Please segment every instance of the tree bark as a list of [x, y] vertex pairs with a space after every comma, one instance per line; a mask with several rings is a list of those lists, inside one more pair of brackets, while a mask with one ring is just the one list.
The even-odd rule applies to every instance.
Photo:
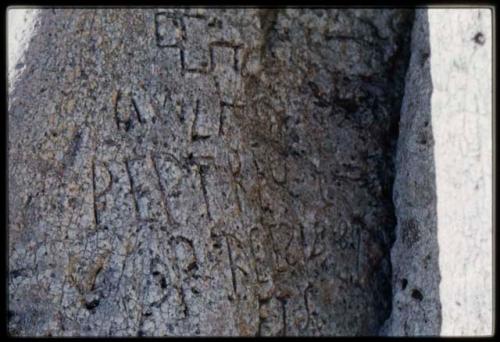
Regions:
[[9, 330], [12, 335], [31, 336], [298, 335], [376, 335], [392, 309], [390, 249], [394, 240], [395, 214], [392, 202], [393, 162], [413, 14], [409, 10], [337, 9], [43, 9], [36, 17], [34, 35], [12, 82], [9, 99]]

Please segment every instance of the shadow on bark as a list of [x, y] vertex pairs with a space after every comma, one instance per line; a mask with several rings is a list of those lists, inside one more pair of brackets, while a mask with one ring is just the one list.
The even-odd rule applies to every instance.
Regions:
[[441, 306], [439, 294], [440, 273], [439, 266], [439, 249], [437, 231], [437, 201], [431, 97], [433, 89], [430, 60], [431, 52], [429, 40], [429, 26], [426, 9], [416, 10], [411, 47], [412, 53], [406, 78], [405, 93], [402, 106], [397, 149], [395, 160], [396, 173], [393, 197], [397, 219], [396, 238], [391, 254], [393, 273], [393, 306], [391, 316], [381, 330], [381, 335], [397, 335], [401, 336], [422, 335], [428, 336], [439, 335], [441, 324]]

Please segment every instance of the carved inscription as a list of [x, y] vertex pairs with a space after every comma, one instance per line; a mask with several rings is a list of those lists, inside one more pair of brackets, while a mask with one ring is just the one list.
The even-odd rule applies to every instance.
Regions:
[[217, 221], [226, 215], [227, 215], [237, 212], [239, 203], [237, 192], [237, 187], [232, 187], [232, 177], [230, 173], [224, 172], [223, 168], [216, 165], [213, 159], [209, 158], [199, 158], [196, 162], [198, 169], [200, 185], [207, 210], [207, 214], [210, 221]]
[[156, 121], [156, 116], [154, 108], [152, 105], [151, 101], [148, 97], [144, 92], [138, 92], [133, 94], [131, 99], [135, 112], [140, 123], [147, 123]]
[[225, 42], [214, 42], [210, 44], [211, 69], [215, 76], [216, 85], [222, 101], [229, 104], [236, 104], [236, 97], [238, 92], [241, 88], [240, 63], [240, 56], [239, 56], [242, 46]]
[[[155, 31], [157, 46], [160, 48], [171, 48], [179, 50], [180, 63], [182, 71], [186, 73], [200, 73], [205, 74], [209, 72], [218, 72], [225, 73], [230, 69], [233, 74], [227, 78], [223, 78], [236, 85], [240, 78], [232, 76], [240, 73], [241, 68], [240, 64], [241, 56], [242, 44], [235, 44], [234, 42], [222, 41], [208, 42], [206, 33], [209, 27], [213, 27], [212, 22], [202, 15], [194, 15], [160, 12], [155, 15]], [[231, 102], [232, 97], [224, 96], [222, 100]], [[224, 90], [229, 88], [224, 86], [219, 89]]]
[[194, 141], [208, 138], [212, 136], [216, 136], [218, 134], [219, 130], [220, 121], [218, 113], [220, 112], [220, 107], [218, 103], [212, 99], [207, 97], [203, 97], [197, 100], [194, 110], [195, 112], [192, 133], [192, 140]]
[[182, 28], [182, 18], [177, 18], [171, 13], [162, 12], [155, 15], [156, 32], [156, 36], [157, 42], [158, 47], [177, 47], [182, 38], [184, 30]]
[[175, 258], [180, 271], [189, 276], [198, 270], [198, 263], [193, 243], [191, 240], [182, 236], [176, 236], [171, 239], [170, 244], [175, 254]]
[[93, 206], [94, 222], [97, 229], [101, 224], [101, 214], [106, 208], [106, 195], [110, 192], [113, 180], [112, 174], [108, 167], [104, 164], [94, 159], [91, 166], [92, 187], [93, 197]]
[[205, 41], [206, 37], [205, 33], [207, 24], [206, 19], [202, 18], [185, 17], [184, 19], [186, 32], [186, 38], [184, 54], [184, 66], [187, 72], [207, 72], [210, 64], [210, 57], [208, 45]]
[[161, 194], [158, 188], [152, 158], [149, 156], [141, 158], [128, 160], [126, 161], [127, 171], [130, 179], [131, 187], [136, 207], [138, 218], [145, 221], [164, 221], [165, 215], [165, 208], [162, 208], [161, 202], [155, 201], [154, 198], [161, 198]]
[[192, 287], [194, 278], [198, 277], [197, 273], [198, 271], [198, 261], [192, 240], [182, 236], [175, 236], [170, 239], [170, 246], [173, 252], [175, 261], [175, 266], [177, 270], [178, 281], [175, 286], [178, 292], [182, 307], [183, 307], [183, 318], [187, 318], [189, 316], [190, 312], [188, 304], [187, 293], [188, 289], [195, 289], [194, 294], [199, 294], [199, 291], [194, 287]]
[[[165, 154], [150, 154], [114, 162], [116, 168], [123, 169], [129, 196], [130, 204], [137, 219], [141, 222], [158, 223], [161, 229], [187, 224], [188, 220], [200, 205], [205, 206], [208, 200], [204, 194], [202, 181], [197, 167], [184, 164], [171, 155]], [[118, 175], [114, 175], [108, 163], [94, 161], [91, 167], [94, 204], [93, 205], [95, 224], [100, 225], [102, 213], [106, 209], [106, 195], [117, 185], [116, 191], [121, 191], [123, 185]], [[190, 203], [194, 207], [188, 207], [185, 203]]]
[[[166, 207], [171, 215], [171, 221], [176, 225], [186, 225], [193, 212], [198, 212], [197, 208], [206, 206], [204, 196], [203, 187], [196, 165], [189, 166], [183, 163], [172, 155], [163, 154], [161, 155], [156, 155], [154, 159], [157, 172], [163, 193]], [[189, 202], [193, 207], [187, 205]]]
[[364, 248], [366, 239], [363, 222], [358, 218], [355, 217], [348, 220], [338, 213], [338, 208], [334, 206], [329, 206], [319, 212], [318, 218], [311, 232], [311, 237], [312, 245], [309, 250], [308, 261], [309, 265], [314, 268], [316, 267], [347, 282], [351, 283], [360, 282], [364, 278], [361, 267], [365, 253]]
[[112, 185], [113, 178], [111, 172], [102, 164], [94, 160], [92, 163], [92, 185], [94, 200], [94, 205], [93, 209], [94, 213], [94, 218], [96, 226], [100, 226], [100, 214], [105, 208], [106, 204], [104, 196], [109, 192]]
[[259, 317], [260, 319], [258, 333], [259, 336], [283, 336], [286, 334], [286, 330], [285, 326], [286, 322], [285, 312], [283, 306], [283, 302], [274, 297], [264, 300], [259, 301]]
[[249, 260], [247, 253], [244, 248], [243, 242], [235, 236], [231, 234], [225, 234], [226, 241], [231, 270], [232, 278], [233, 288], [235, 295], [244, 295], [246, 286], [245, 283], [245, 278], [250, 277]]
[[135, 127], [146, 123], [155, 122], [157, 116], [151, 100], [145, 93], [144, 91], [138, 91], [134, 93], [118, 90], [113, 94], [114, 108], [114, 116], [117, 129], [128, 132]]
[[269, 261], [269, 257], [268, 250], [269, 250], [265, 244], [266, 241], [269, 241], [266, 231], [259, 226], [253, 227], [250, 232], [250, 243], [251, 247], [255, 260], [255, 264], [257, 277], [259, 282], [268, 282], [271, 278], [272, 272], [271, 265]]
[[[149, 54], [155, 61], [143, 79], [129, 78], [134, 84], [123, 86], [113, 94], [108, 124], [117, 135], [100, 132], [95, 138], [98, 146], [95, 154], [104, 160], [92, 160], [93, 217], [98, 233], [88, 234], [89, 245], [110, 246], [116, 258], [108, 267], [96, 267], [90, 289], [99, 288], [101, 278], [119, 272], [117, 293], [126, 298], [125, 310], [140, 315], [126, 318], [136, 323], [140, 333], [166, 329], [175, 334], [205, 326], [199, 320], [220, 316], [220, 311], [228, 310], [229, 325], [207, 331], [235, 331], [274, 335], [321, 333], [327, 324], [343, 328], [341, 315], [347, 311], [346, 299], [357, 298], [362, 305], [371, 304], [372, 297], [351, 297], [352, 289], [360, 289], [367, 278], [373, 285], [379, 274], [367, 272], [372, 264], [378, 266], [385, 250], [375, 245], [386, 238], [376, 229], [365, 229], [364, 223], [353, 214], [364, 215], [374, 226], [380, 223], [380, 211], [358, 213], [357, 204], [371, 201], [370, 195], [358, 190], [371, 181], [355, 163], [360, 157], [334, 139], [320, 139], [337, 129], [328, 125], [344, 120], [335, 108], [331, 114], [316, 113], [312, 106], [329, 109], [334, 101], [328, 98], [328, 85], [345, 77], [336, 73], [318, 85], [308, 82], [317, 103], [309, 102], [307, 92], [297, 89], [300, 94], [279, 94], [284, 80], [295, 80], [307, 87], [307, 78], [320, 76], [306, 75], [301, 80], [281, 57], [303, 54], [286, 50], [289, 33], [282, 25], [287, 16], [261, 18], [257, 21], [231, 28], [230, 12], [203, 15], [175, 11], [155, 13], [153, 43], [158, 48]], [[261, 30], [281, 42], [277, 45], [259, 47], [260, 38], [246, 40], [252, 51], [233, 36], [249, 38], [251, 32], [242, 32], [242, 27]], [[321, 143], [318, 149], [304, 134], [312, 131]], [[244, 85], [241, 74], [244, 63], [252, 69]], [[315, 64], [312, 74], [319, 75], [325, 70]], [[279, 80], [279, 71], [293, 72]], [[347, 197], [351, 202], [341, 200], [347, 191], [355, 191]], [[254, 101], [251, 109], [243, 99]], [[308, 109], [313, 110], [313, 118], [307, 118]], [[135, 271], [145, 272], [138, 277], [132, 276]], [[262, 56], [250, 57], [258, 49]], [[367, 83], [368, 76], [355, 81]], [[94, 252], [85, 245], [85, 254]], [[271, 66], [275, 58], [283, 62]], [[91, 215], [85, 215], [85, 221], [92, 221]], [[346, 132], [350, 139], [356, 132]]]
[[116, 124], [117, 130], [123, 129], [128, 132], [132, 127], [134, 118], [131, 116], [131, 112], [130, 107], [126, 106], [126, 102], [123, 101], [123, 94], [119, 89], [114, 95], [114, 116]]
[[270, 228], [273, 244], [274, 256], [274, 261], [278, 272], [283, 272], [290, 266], [294, 266], [299, 260], [304, 258], [303, 243], [299, 240], [301, 239], [300, 232], [292, 226], [286, 223], [279, 223], [281, 224], [274, 225]]
[[352, 246], [352, 239], [350, 226], [348, 222], [344, 219], [342, 217], [337, 224], [333, 226], [333, 239], [337, 246], [342, 249], [346, 249], [351, 243]]
[[274, 154], [270, 153], [268, 157], [270, 166], [271, 168], [271, 173], [273, 178], [276, 183], [282, 185], [286, 183], [286, 178], [287, 174], [286, 163], [285, 158], [282, 156], [278, 156]]

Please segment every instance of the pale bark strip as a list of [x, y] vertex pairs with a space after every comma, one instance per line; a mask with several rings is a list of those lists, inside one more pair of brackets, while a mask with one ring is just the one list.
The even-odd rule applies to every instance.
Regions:
[[442, 320], [441, 336], [485, 336], [493, 334], [493, 312], [492, 243], [493, 239], [492, 212], [492, 57], [492, 9], [430, 9], [428, 13], [430, 33], [432, 83], [434, 90], [432, 96], [432, 122], [435, 140], [435, 151], [439, 254], [439, 264], [441, 272], [440, 297], [442, 308]]

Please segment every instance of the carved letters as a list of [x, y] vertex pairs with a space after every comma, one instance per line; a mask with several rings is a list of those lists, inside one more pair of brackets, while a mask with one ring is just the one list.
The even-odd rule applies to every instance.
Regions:
[[119, 90], [113, 94], [114, 108], [114, 116], [117, 129], [129, 132], [131, 129], [140, 125], [156, 121], [156, 113], [151, 101], [143, 91], [138, 91], [134, 93], [126, 92]]
[[269, 252], [268, 246], [266, 246], [266, 242], [270, 240], [269, 239], [266, 232], [260, 226], [256, 226], [250, 230], [250, 245], [255, 260], [255, 264], [257, 277], [259, 282], [266, 282], [270, 280], [272, 276], [272, 271], [269, 259], [268, 250]]
[[157, 47], [178, 47], [178, 44], [182, 38], [183, 32], [181, 19], [176, 17], [171, 13], [161, 12], [163, 13], [157, 13], [155, 17]]
[[304, 257], [304, 252], [302, 248], [302, 243], [300, 240], [300, 232], [289, 224], [285, 223], [281, 223], [276, 225], [271, 226], [271, 232], [273, 244], [275, 266], [277, 267], [278, 272], [285, 271], [288, 267], [296, 264], [300, 259]]
[[[179, 50], [180, 64], [182, 71], [186, 73], [200, 73], [204, 74], [209, 72], [224, 73], [228, 70], [232, 70], [231, 76], [223, 78], [224, 81], [228, 80], [235, 83], [239, 82], [240, 65], [242, 44], [238, 44], [230, 41], [219, 41], [207, 42], [205, 33], [212, 23], [203, 16], [196, 16], [184, 14], [161, 12], [155, 15], [155, 30], [157, 46], [160, 48], [173, 48]], [[223, 96], [223, 101], [232, 102], [231, 97]], [[222, 86], [221, 89], [230, 89], [231, 87]]]

